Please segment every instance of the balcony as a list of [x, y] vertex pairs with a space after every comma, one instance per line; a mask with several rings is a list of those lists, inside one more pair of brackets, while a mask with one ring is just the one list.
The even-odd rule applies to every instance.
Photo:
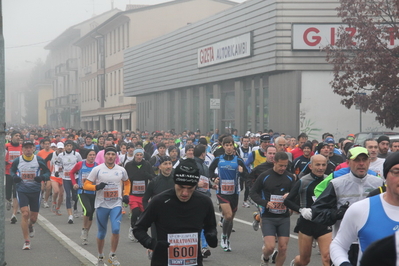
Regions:
[[66, 64], [63, 63], [58, 65], [55, 68], [55, 75], [58, 76], [64, 76], [68, 74], [67, 67], [66, 69]]
[[56, 78], [55, 74], [55, 70], [54, 69], [50, 69], [46, 71], [45, 74], [45, 80], [50, 81]]
[[77, 58], [71, 58], [66, 61], [66, 69], [69, 71], [77, 71], [78, 69], [78, 62]]

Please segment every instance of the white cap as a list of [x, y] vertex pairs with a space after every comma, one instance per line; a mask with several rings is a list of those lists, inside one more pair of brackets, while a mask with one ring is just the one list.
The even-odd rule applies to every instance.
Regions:
[[56, 147], [57, 145], [55, 143], [51, 143], [50, 147]]
[[255, 134], [256, 137], [260, 137], [260, 134], [258, 133]]
[[62, 142], [58, 142], [57, 144], [57, 148], [64, 148], [64, 144]]

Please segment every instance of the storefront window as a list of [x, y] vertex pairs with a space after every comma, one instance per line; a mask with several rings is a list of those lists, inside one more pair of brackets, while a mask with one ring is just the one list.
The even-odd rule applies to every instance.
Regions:
[[221, 98], [222, 103], [223, 113], [222, 125], [225, 133], [231, 133], [231, 129], [235, 127], [235, 95], [234, 91], [229, 91], [231, 92], [224, 92], [222, 95], [222, 100]]
[[[210, 99], [213, 98], [213, 86], [211, 85], [207, 85], [206, 88], [206, 108], [207, 112], [206, 113], [208, 118], [210, 118], [206, 120], [207, 122], [207, 128], [210, 129], [214, 130], [215, 125], [213, 124], [215, 123], [214, 118], [215, 111], [210, 109]], [[201, 131], [205, 130], [206, 129], [201, 129]]]
[[264, 116], [263, 118], [264, 128], [267, 129], [269, 128], [269, 116], [268, 112], [269, 96], [269, 89], [268, 87], [264, 87], [263, 90], [263, 96], [264, 94], [263, 101], [263, 110]]
[[182, 130], [187, 130], [186, 114], [187, 112], [187, 96], [186, 89], [183, 89], [181, 92], [181, 102], [180, 100], [181, 108], [181, 112], [180, 116], [181, 122], [181, 126]]
[[190, 130], [195, 130], [199, 129], [199, 88], [197, 87], [193, 89], [193, 110], [193, 128]]

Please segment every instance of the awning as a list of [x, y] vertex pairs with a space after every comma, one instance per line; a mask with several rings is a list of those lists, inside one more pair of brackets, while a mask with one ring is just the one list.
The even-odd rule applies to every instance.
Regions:
[[113, 118], [114, 120], [118, 120], [121, 119], [121, 114], [113, 114]]
[[93, 117], [82, 117], [81, 120], [83, 122], [89, 122], [93, 120]]
[[93, 116], [93, 121], [99, 121], [99, 116]]
[[122, 113], [121, 115], [121, 119], [130, 119], [130, 117], [131, 113]]

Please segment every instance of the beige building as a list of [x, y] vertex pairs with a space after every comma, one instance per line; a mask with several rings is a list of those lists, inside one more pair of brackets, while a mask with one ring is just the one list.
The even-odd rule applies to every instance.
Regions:
[[81, 57], [79, 48], [73, 45], [74, 42], [120, 11], [119, 9], [114, 9], [70, 27], [44, 47], [50, 52], [47, 58], [47, 64], [51, 67], [45, 73], [45, 80], [51, 83], [52, 97], [44, 103], [47, 111], [47, 124], [53, 127], [67, 127], [80, 128], [80, 90], [78, 80], [78, 73], [82, 71], [79, 67], [77, 59]]
[[[178, 0], [161, 4], [148, 6], [128, 6], [127, 10], [116, 14], [73, 43], [81, 49], [79, 76], [80, 90], [79, 96], [81, 112], [81, 127], [86, 129], [101, 130], [115, 130], [136, 129], [137, 125], [136, 118], [136, 97], [124, 97], [124, 81], [130, 78], [124, 76], [124, 50], [143, 43], [205, 18], [232, 7], [238, 3], [225, 0]], [[163, 49], [160, 45], [159, 50]]]

